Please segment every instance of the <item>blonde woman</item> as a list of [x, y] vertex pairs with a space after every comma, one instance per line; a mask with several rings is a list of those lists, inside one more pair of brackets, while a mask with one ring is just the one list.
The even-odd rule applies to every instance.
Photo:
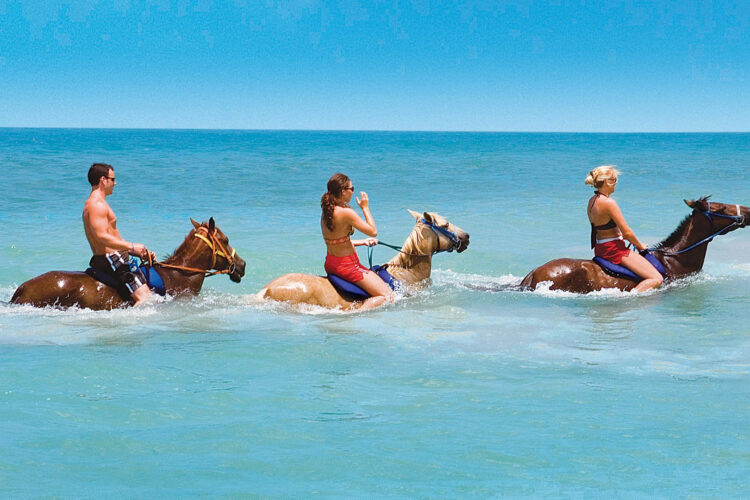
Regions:
[[604, 165], [591, 170], [585, 180], [586, 184], [592, 186], [596, 189], [593, 196], [589, 199], [587, 211], [589, 220], [591, 224], [591, 247], [595, 250], [595, 255], [616, 264], [626, 267], [643, 279], [635, 288], [635, 292], [642, 292], [657, 287], [662, 283], [663, 279], [659, 272], [640, 254], [627, 249], [624, 240], [631, 242], [639, 252], [647, 251], [648, 247], [641, 242], [627, 224], [616, 202], [611, 196], [615, 190], [619, 172], [612, 165]]

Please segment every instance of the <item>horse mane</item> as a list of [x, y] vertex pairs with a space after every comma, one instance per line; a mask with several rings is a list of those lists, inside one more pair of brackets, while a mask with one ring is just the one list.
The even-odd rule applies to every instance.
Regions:
[[162, 261], [166, 263], [170, 261], [170, 259], [173, 259], [178, 252], [185, 246], [189, 238], [194, 234], [195, 230], [196, 229], [192, 229], [186, 236], [182, 243], [171, 253], [165, 256]]
[[[691, 213], [684, 217], [673, 232], [662, 241], [655, 246], [656, 249], [670, 248], [680, 240], [684, 234], [686, 227], [693, 215], [693, 211]], [[710, 195], [707, 196], [704, 196], [695, 201], [699, 202], [708, 202]]]
[[416, 230], [417, 225], [416, 223], [403, 245], [401, 251], [396, 254], [388, 263], [390, 266], [401, 267], [407, 267], [413, 255], [409, 254], [419, 254], [419, 246], [423, 238], [421, 232]]

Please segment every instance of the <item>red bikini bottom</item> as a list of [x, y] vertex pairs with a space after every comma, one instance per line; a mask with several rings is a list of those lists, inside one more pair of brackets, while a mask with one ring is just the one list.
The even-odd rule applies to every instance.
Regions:
[[369, 271], [366, 267], [362, 266], [356, 253], [341, 257], [339, 257], [327, 254], [324, 267], [327, 273], [336, 275], [352, 283], [357, 282], [362, 280], [364, 276], [364, 272]]
[[627, 249], [624, 240], [618, 238], [618, 239], [602, 243], [596, 244], [594, 248], [595, 256], [600, 257], [614, 264], [620, 264], [623, 258], [629, 254], [630, 250]]

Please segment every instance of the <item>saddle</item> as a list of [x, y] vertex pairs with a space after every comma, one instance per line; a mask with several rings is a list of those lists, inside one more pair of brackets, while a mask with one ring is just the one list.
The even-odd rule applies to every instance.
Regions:
[[[116, 289], [121, 297], [125, 300], [130, 300], [130, 294], [123, 284], [113, 277], [89, 267], [85, 272], [89, 276], [106, 285]], [[138, 269], [142, 272], [151, 291], [159, 295], [164, 296], [166, 292], [164, 283], [162, 278], [154, 268], [141, 264]]]
[[[355, 300], [364, 300], [371, 297], [366, 291], [354, 284], [334, 274], [328, 274], [327, 277], [334, 287], [341, 293], [355, 297]], [[387, 264], [385, 265], [373, 266], [370, 270], [374, 272], [394, 291], [400, 282], [393, 277], [387, 270]]]
[[[593, 261], [599, 265], [606, 273], [618, 278], [630, 279], [639, 282], [643, 280], [643, 278], [637, 275], [627, 268], [618, 264], [614, 264], [600, 257], [594, 257]], [[652, 254], [647, 252], [642, 256], [664, 277], [666, 277], [666, 272], [661, 262], [656, 259]]]

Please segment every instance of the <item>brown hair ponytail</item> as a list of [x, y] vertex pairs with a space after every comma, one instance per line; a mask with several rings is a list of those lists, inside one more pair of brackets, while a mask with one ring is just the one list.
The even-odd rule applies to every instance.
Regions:
[[344, 189], [351, 180], [343, 173], [336, 173], [328, 180], [327, 187], [327, 192], [322, 195], [321, 200], [321, 205], [323, 220], [326, 227], [331, 231], [334, 229], [333, 218], [333, 214], [335, 206], [347, 206], [339, 201], [339, 200]]

